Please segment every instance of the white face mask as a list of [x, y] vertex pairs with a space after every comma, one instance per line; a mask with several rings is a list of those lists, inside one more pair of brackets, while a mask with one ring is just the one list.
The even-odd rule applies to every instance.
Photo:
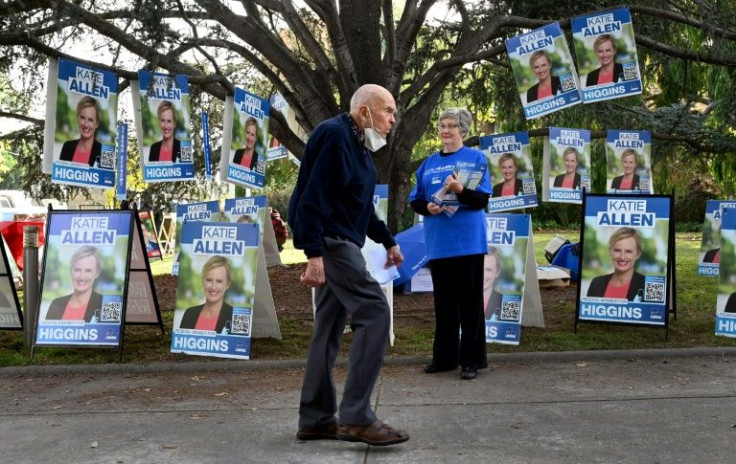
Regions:
[[[368, 127], [364, 128], [365, 135], [364, 146], [371, 151], [375, 152], [379, 150], [387, 144], [387, 140], [383, 137], [372, 127]], [[368, 112], [371, 122], [371, 126], [373, 126], [372, 116], [368, 107]]]

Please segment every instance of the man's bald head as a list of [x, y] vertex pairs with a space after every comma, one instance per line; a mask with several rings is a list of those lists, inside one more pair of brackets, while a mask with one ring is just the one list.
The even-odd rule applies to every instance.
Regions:
[[385, 88], [379, 85], [373, 84], [365, 84], [358, 89], [353, 95], [351, 99], [350, 110], [350, 114], [354, 121], [363, 128], [372, 126], [370, 119], [375, 118], [382, 120], [385, 119], [382, 114], [388, 114], [390, 120], [383, 124], [377, 120], [373, 121], [382, 136], [386, 137], [395, 121], [394, 116], [396, 109], [396, 104], [394, 99], [390, 92]]

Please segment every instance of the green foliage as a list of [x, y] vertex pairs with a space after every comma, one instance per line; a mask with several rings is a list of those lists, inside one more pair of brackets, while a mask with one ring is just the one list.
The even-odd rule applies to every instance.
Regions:
[[288, 221], [288, 205], [298, 173], [298, 167], [291, 159], [285, 158], [280, 159], [268, 162], [266, 173], [266, 192], [269, 206], [278, 210], [283, 220]]

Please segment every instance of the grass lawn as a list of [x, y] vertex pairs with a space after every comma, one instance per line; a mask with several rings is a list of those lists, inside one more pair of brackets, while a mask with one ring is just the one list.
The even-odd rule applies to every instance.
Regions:
[[[676, 237], [676, 274], [675, 278], [677, 319], [670, 318], [670, 339], [666, 342], [664, 329], [616, 324], [579, 323], [576, 335], [574, 331], [575, 298], [571, 291], [563, 292], [542, 289], [542, 302], [546, 328], [523, 328], [520, 346], [488, 344], [488, 352], [556, 351], [585, 350], [736, 346], [736, 338], [718, 337], [714, 335], [715, 306], [717, 279], [698, 276], [696, 272], [701, 236], [696, 233], [678, 233]], [[117, 350], [101, 349], [37, 348], [32, 359], [28, 350], [23, 347], [22, 333], [18, 331], [0, 331], [0, 365], [100, 363], [117, 361]], [[163, 311], [163, 317], [167, 333], [163, 338], [156, 327], [126, 326], [123, 362], [182, 361], [200, 361], [213, 358], [172, 354], [169, 349], [173, 311]], [[252, 359], [304, 359], [311, 334], [311, 320], [283, 313], [279, 318], [283, 340], [254, 339], [252, 349]], [[428, 355], [431, 351], [433, 332], [431, 302], [422, 317], [430, 323], [402, 324], [400, 319], [395, 324], [396, 345], [389, 348], [388, 355]], [[574, 242], [578, 240], [578, 230], [534, 231], [536, 262], [545, 265], [544, 247], [557, 232]], [[288, 241], [280, 257], [284, 265], [305, 262], [304, 254]], [[151, 261], [153, 275], [170, 274], [173, 257]], [[395, 301], [406, 296], [395, 295]]]

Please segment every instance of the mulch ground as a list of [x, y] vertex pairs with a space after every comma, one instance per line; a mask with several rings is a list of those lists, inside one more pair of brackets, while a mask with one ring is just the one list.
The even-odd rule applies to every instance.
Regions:
[[[273, 266], [268, 269], [268, 273], [276, 310], [278, 316], [284, 316], [296, 319], [312, 319], [312, 309], [311, 290], [301, 283], [299, 278], [306, 268], [306, 262], [298, 264]], [[425, 327], [430, 328], [434, 327], [433, 295], [429, 293], [404, 293], [394, 290], [394, 324], [406, 327]], [[165, 311], [171, 311], [175, 308], [177, 278], [169, 275], [154, 276], [154, 281], [160, 306]], [[570, 301], [575, 301], [577, 288], [574, 284], [567, 287], [550, 287], [541, 289], [542, 301], [546, 303]], [[550, 319], [557, 317], [554, 313], [545, 311], [545, 321], [553, 326], [556, 322]], [[567, 314], [558, 316], [569, 318]]]

